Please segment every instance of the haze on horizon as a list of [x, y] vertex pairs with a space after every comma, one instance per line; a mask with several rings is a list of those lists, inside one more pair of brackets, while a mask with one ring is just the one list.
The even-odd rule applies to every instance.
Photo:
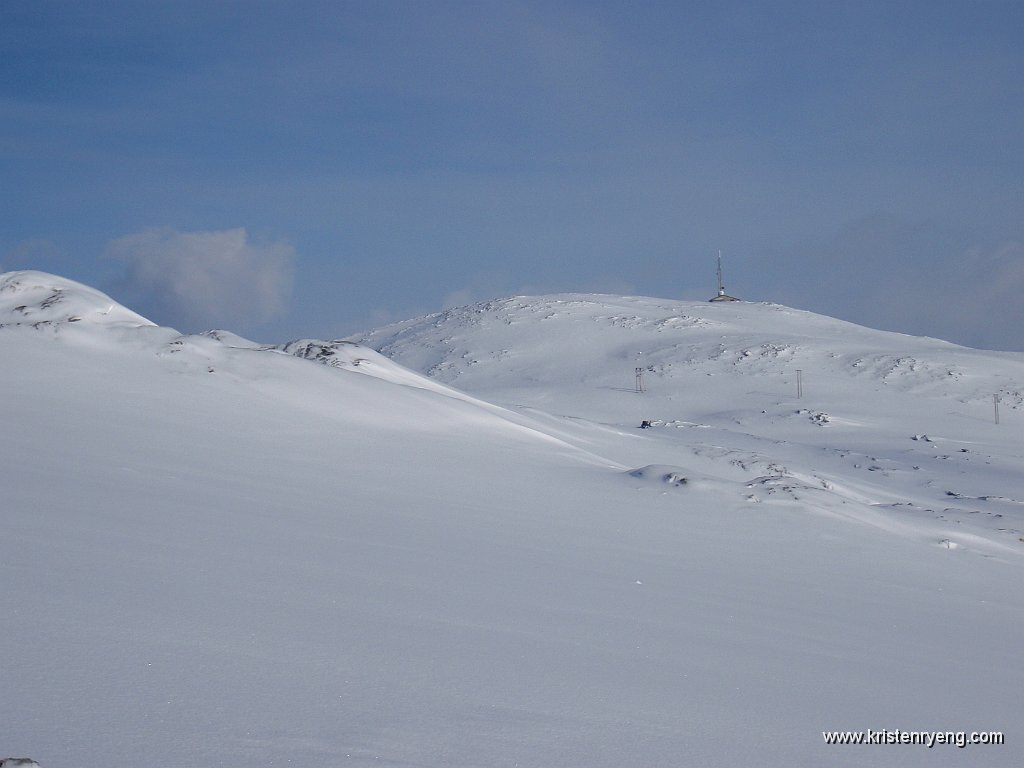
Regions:
[[877, 327], [995, 349], [1024, 350], [1024, 194], [1024, 89], [1023, 6], [1015, 2], [867, 2], [835, 6], [806, 2], [435, 2], [175, 3], [9, 0], [0, 11], [0, 269], [41, 269], [103, 288], [135, 311], [186, 332], [221, 326], [260, 340], [340, 336], [453, 305], [512, 294], [587, 291], [705, 300], [714, 293], [714, 255], [723, 250], [729, 294], [773, 301]]

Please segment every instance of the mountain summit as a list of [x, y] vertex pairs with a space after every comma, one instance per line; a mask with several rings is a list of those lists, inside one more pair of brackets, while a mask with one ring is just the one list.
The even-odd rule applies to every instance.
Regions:
[[73, 323], [138, 326], [153, 326], [152, 322], [118, 304], [101, 292], [78, 282], [41, 272], [27, 270], [0, 274], [0, 327], [15, 325], [28, 325], [36, 328], [53, 327]]
[[614, 414], [618, 391], [635, 388], [635, 369], [641, 368], [649, 398], [686, 397], [687, 407], [697, 413], [756, 405], [796, 394], [796, 371], [801, 371], [804, 393], [832, 401], [835, 407], [878, 409], [884, 400], [869, 393], [880, 391], [930, 397], [967, 407], [990, 405], [993, 393], [1010, 409], [1023, 406], [1024, 354], [979, 351], [937, 340], [874, 330], [813, 313], [767, 303], [714, 303], [582, 294], [518, 297], [470, 305], [386, 326], [354, 338], [409, 367], [471, 392], [502, 393], [520, 401], [561, 399], [568, 410], [591, 408]]

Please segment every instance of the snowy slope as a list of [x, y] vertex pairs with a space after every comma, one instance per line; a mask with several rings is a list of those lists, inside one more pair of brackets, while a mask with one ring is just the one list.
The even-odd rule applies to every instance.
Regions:
[[[596, 314], [644, 318], [659, 301], [602, 297], [513, 300], [505, 317], [479, 306], [387, 331], [386, 359], [365, 346], [312, 340], [270, 347], [220, 331], [193, 337], [155, 326], [90, 289], [40, 272], [0, 275], [0, 347], [6, 434], [0, 468], [0, 609], [8, 621], [0, 640], [0, 755], [27, 755], [53, 766], [326, 766], [1012, 765], [1022, 758], [1022, 547], [1013, 517], [1024, 495], [1019, 469], [1019, 356], [998, 356], [902, 337], [916, 370], [851, 364], [895, 353], [873, 332], [774, 307], [740, 307], [701, 319], [695, 305], [664, 304], [697, 319], [660, 332], [632, 318], [599, 323]], [[826, 746], [822, 730], [1004, 730], [1005, 746]], [[791, 314], [814, 330], [785, 339], [805, 366], [807, 402], [796, 403], [770, 352], [742, 354], [778, 340], [767, 319]], [[1003, 377], [1003, 424], [984, 421], [985, 376]], [[953, 363], [961, 373], [955, 395], [913, 376]], [[828, 374], [845, 398], [841, 409], [812, 399]], [[635, 352], [649, 356], [646, 394], [632, 392]], [[721, 352], [675, 338], [693, 327]], [[998, 505], [1006, 525], [976, 522]], [[641, 412], [657, 426], [637, 430]]]
[[[625, 463], [665, 462], [700, 468], [724, 478], [752, 477], [750, 498], [779, 494], [784, 486], [821, 496], [822, 489], [842, 500], [869, 502], [864, 518], [875, 521], [880, 510], [892, 510], [885, 524], [900, 527], [930, 516], [941, 524], [923, 527], [926, 536], [982, 535], [984, 552], [1018, 551], [1024, 531], [1024, 499], [1021, 495], [1021, 416], [1024, 411], [1024, 354], [976, 351], [937, 340], [872, 330], [830, 318], [772, 304], [681, 302], [635, 297], [563, 295], [506, 299], [469, 306], [382, 328], [360, 339], [402, 364], [490, 400], [561, 417], [547, 422], [585, 440], [596, 424], [632, 434], [644, 419], [654, 424], [646, 438], [614, 446], [614, 456]], [[636, 393], [638, 367], [644, 392]], [[994, 424], [997, 397], [1001, 424]]]

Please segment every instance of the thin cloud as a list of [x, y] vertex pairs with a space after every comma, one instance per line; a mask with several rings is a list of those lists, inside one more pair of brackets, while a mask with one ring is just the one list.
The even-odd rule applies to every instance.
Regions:
[[124, 272], [117, 282], [117, 290], [138, 311], [159, 323], [173, 325], [184, 330], [198, 330], [216, 327], [236, 329], [266, 322], [286, 312], [292, 288], [295, 252], [292, 246], [284, 242], [252, 242], [244, 228], [205, 232], [181, 232], [168, 228], [146, 230], [114, 240], [108, 245], [108, 255], [124, 265]]
[[62, 250], [53, 242], [47, 239], [36, 238], [21, 241], [4, 254], [4, 263], [10, 263], [14, 269], [37, 269], [41, 266], [57, 260], [63, 255]]
[[1024, 310], [1017, 298], [1024, 289], [1024, 247], [1019, 240], [1006, 239], [977, 246], [975, 235], [945, 222], [878, 214], [855, 221], [826, 241], [796, 245], [789, 253], [772, 258], [759, 297], [846, 319], [864, 325], [916, 335], [931, 336], [975, 347], [1010, 350], [1024, 350], [1024, 343], [1018, 330], [1024, 320]]
[[442, 301], [442, 309], [447, 310], [476, 303], [478, 300], [472, 291], [465, 289], [453, 291], [447, 294]]
[[962, 329], [966, 343], [975, 346], [1016, 350], [1024, 350], [1024, 342], [1020, 330], [1024, 325], [1024, 307], [1019, 298], [1024, 292], [1024, 244], [1018, 241], [1006, 241], [994, 247], [973, 247], [964, 255], [959, 277], [963, 291], [959, 301], [950, 303], [950, 321]]

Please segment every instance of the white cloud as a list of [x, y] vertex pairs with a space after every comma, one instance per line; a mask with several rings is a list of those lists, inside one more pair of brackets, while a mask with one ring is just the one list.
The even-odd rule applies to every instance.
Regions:
[[214, 327], [231, 328], [264, 322], [285, 313], [291, 293], [295, 249], [285, 242], [252, 242], [244, 228], [207, 232], [181, 232], [168, 228], [145, 230], [110, 242], [107, 253], [125, 265], [125, 272], [117, 286], [136, 310], [162, 324], [174, 325], [184, 330], [199, 330]]

